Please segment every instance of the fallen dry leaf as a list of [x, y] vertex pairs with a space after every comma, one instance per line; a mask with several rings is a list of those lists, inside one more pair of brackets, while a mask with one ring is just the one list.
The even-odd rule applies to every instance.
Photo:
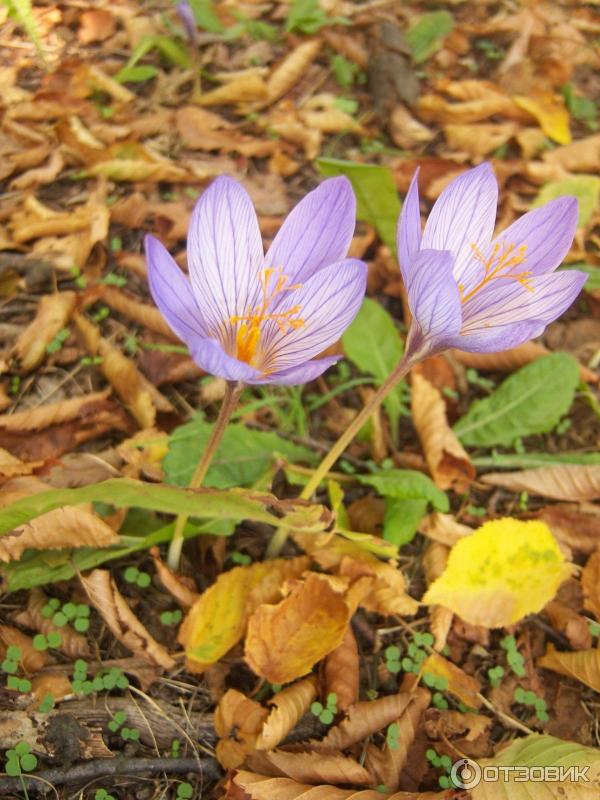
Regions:
[[506, 143], [515, 135], [517, 128], [516, 123], [508, 122], [506, 123], [483, 123], [475, 125], [469, 124], [448, 124], [444, 126], [444, 132], [448, 145], [451, 149], [467, 153], [471, 158], [480, 158], [486, 156]]
[[[433, 541], [428, 544], [423, 556], [423, 565], [427, 586], [431, 585], [445, 570], [450, 550], [448, 546], [437, 541]], [[451, 627], [454, 614], [451, 610], [440, 606], [433, 606], [430, 610], [430, 627], [435, 639], [434, 647], [438, 651], [442, 650], [446, 643], [447, 637]]]
[[588, 620], [580, 614], [562, 603], [555, 600], [546, 605], [543, 611], [548, 617], [553, 628], [567, 637], [572, 648], [576, 650], [583, 650], [590, 649], [592, 645], [592, 639], [589, 627]]
[[164, 647], [155, 640], [131, 610], [126, 601], [118, 590], [115, 582], [107, 570], [95, 569], [85, 576], [80, 574], [80, 580], [91, 602], [102, 617], [113, 634], [128, 650], [153, 665], [172, 670], [176, 663]]
[[281, 750], [277, 750], [270, 752], [258, 752], [249, 756], [246, 760], [246, 766], [262, 774], [271, 774], [275, 777], [287, 777], [306, 784], [316, 784], [325, 783], [329, 785], [342, 784], [360, 786], [369, 786], [372, 782], [372, 777], [368, 771], [356, 761], [341, 754], [308, 752], [288, 752]]
[[262, 101], [268, 97], [268, 88], [263, 78], [253, 72], [240, 76], [211, 91], [207, 92], [200, 97], [198, 101], [201, 106], [211, 106], [231, 104], [248, 103], [256, 101]]
[[594, 500], [600, 498], [600, 466], [567, 464], [505, 473], [489, 473], [481, 477], [482, 482], [490, 485], [497, 486], [516, 492], [527, 492], [532, 495], [536, 495], [557, 500], [575, 501]]
[[588, 559], [581, 573], [581, 586], [583, 590], [584, 600], [584, 608], [595, 615], [596, 619], [600, 621], [600, 551], [596, 550]]
[[9, 478], [26, 475], [30, 475], [35, 469], [43, 465], [44, 461], [31, 462], [25, 463], [4, 449], [0, 448], [0, 477]]
[[27, 608], [19, 613], [15, 619], [19, 624], [36, 631], [42, 633], [46, 636], [51, 633], [60, 633], [61, 641], [57, 649], [72, 660], [79, 658], [88, 659], [92, 654], [86, 637], [79, 633], [69, 626], [60, 627], [55, 625], [51, 618], [47, 618], [42, 614], [42, 610], [49, 600], [48, 596], [39, 587], [35, 587], [30, 590], [27, 603]]
[[75, 307], [76, 297], [75, 292], [63, 292], [45, 295], [40, 300], [35, 318], [31, 323], [19, 336], [14, 348], [14, 353], [20, 361], [22, 369], [26, 372], [31, 371], [42, 362], [46, 355], [46, 348], [60, 330], [66, 327]]
[[413, 117], [409, 111], [404, 105], [400, 103], [395, 106], [391, 112], [388, 125], [390, 135], [395, 145], [403, 149], [409, 149], [413, 147], [423, 145], [434, 138], [435, 133]]
[[257, 738], [255, 745], [257, 750], [271, 750], [283, 741], [287, 735], [291, 732], [302, 717], [309, 709], [311, 704], [317, 695], [315, 679], [311, 676], [298, 681], [278, 692], [269, 702], [272, 709], [264, 723], [261, 731]]
[[458, 522], [452, 515], [439, 512], [433, 512], [425, 517], [421, 522], [419, 526], [419, 532], [436, 542], [445, 545], [452, 546], [461, 539], [473, 533], [473, 529], [468, 526]]
[[597, 165], [600, 159], [600, 133], [581, 139], [565, 145], [543, 153], [542, 158], [545, 162], [562, 167], [569, 172], [591, 172], [597, 170]]
[[596, 648], [574, 652], [558, 652], [553, 645], [549, 643], [545, 654], [537, 660], [537, 666], [545, 668], [579, 681], [600, 693], [600, 649]]
[[539, 90], [528, 97], [518, 95], [513, 97], [515, 104], [536, 118], [543, 132], [551, 139], [562, 145], [568, 145], [571, 141], [571, 137], [569, 124], [570, 118], [562, 96], [543, 90]]
[[559, 543], [567, 548], [589, 554], [593, 553], [600, 545], [600, 515], [592, 513], [586, 513], [577, 507], [558, 504], [542, 508], [535, 516], [546, 523]]
[[88, 394], [49, 404], [39, 406], [10, 414], [0, 415], [0, 430], [11, 431], [31, 431], [40, 430], [47, 427], [79, 418], [89, 413], [88, 408], [93, 413], [97, 413], [98, 408], [97, 404], [107, 399], [110, 393], [110, 389]]
[[28, 636], [12, 626], [4, 625], [0, 625], [0, 650], [3, 658], [8, 647], [15, 646], [19, 648], [21, 652], [19, 662], [24, 672], [28, 675], [36, 673], [45, 666], [55, 663], [55, 659], [46, 651], [40, 651], [34, 648], [32, 638]]
[[97, 41], [102, 41], [112, 36], [115, 31], [116, 25], [116, 18], [107, 10], [100, 8], [84, 11], [82, 12], [79, 18], [80, 25], [77, 34], [79, 41], [83, 44], [87, 44]]
[[336, 697], [336, 705], [339, 710], [345, 711], [352, 705], [358, 701], [360, 677], [359, 671], [360, 667], [358, 648], [351, 624], [348, 624], [342, 641], [338, 647], [327, 655], [323, 664], [324, 694], [334, 693]]
[[295, 47], [273, 71], [267, 82], [267, 105], [277, 100], [290, 90], [305, 73], [308, 68], [316, 58], [321, 48], [321, 43], [318, 38], [300, 43]]
[[436, 485], [443, 490], [452, 488], [459, 492], [466, 491], [475, 476], [475, 468], [447, 421], [445, 405], [441, 393], [417, 372], [412, 378], [411, 406], [413, 421], [423, 448], [429, 469]]
[[277, 601], [281, 596], [281, 586], [286, 579], [299, 576], [308, 568], [310, 561], [306, 556], [288, 560], [281, 559], [235, 568], [221, 574], [212, 586], [203, 593], [195, 603], [181, 625], [178, 639], [185, 649], [189, 668], [196, 672], [201, 672], [209, 665], [217, 661], [241, 639], [246, 629], [248, 617], [260, 603]]
[[471, 708], [479, 708], [483, 702], [478, 696], [481, 689], [479, 681], [445, 658], [438, 653], [433, 653], [427, 657], [421, 666], [423, 673], [431, 673], [437, 677], [446, 679], [448, 683], [447, 691], [453, 694], [462, 702]]
[[340, 644], [344, 635], [349, 616], [349, 610], [342, 595], [331, 588], [328, 582], [314, 573], [310, 573], [305, 581], [286, 598], [276, 605], [260, 605], [249, 618], [244, 653], [246, 661], [256, 674], [274, 683], [287, 683], [308, 673], [312, 667]]
[[167, 566], [160, 557], [160, 553], [159, 548], [155, 547], [150, 549], [150, 554], [153, 560], [157, 576], [164, 587], [184, 610], [191, 608], [201, 595], [191, 587], [192, 580], [186, 580]]

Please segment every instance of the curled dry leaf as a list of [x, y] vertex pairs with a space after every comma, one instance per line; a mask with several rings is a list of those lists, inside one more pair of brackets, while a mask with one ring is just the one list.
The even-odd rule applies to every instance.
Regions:
[[595, 135], [578, 140], [568, 144], [543, 153], [542, 158], [544, 162], [559, 166], [570, 172], [595, 172], [600, 158], [600, 133]]
[[459, 492], [465, 491], [475, 477], [475, 469], [462, 445], [448, 424], [445, 405], [441, 393], [418, 373], [413, 375], [412, 384], [411, 406], [413, 421], [423, 448], [429, 469], [437, 486], [444, 490], [452, 488]]
[[[428, 545], [423, 555], [423, 566], [428, 587], [443, 573], [446, 566], [450, 550], [446, 545], [432, 540]], [[451, 610], [442, 606], [433, 606], [430, 610], [430, 627], [435, 639], [434, 648], [439, 651], [444, 647], [451, 627], [454, 614]]]
[[583, 590], [584, 600], [584, 607], [587, 611], [591, 611], [599, 622], [600, 620], [600, 550], [596, 550], [588, 559], [581, 575], [581, 585]]
[[126, 357], [120, 350], [103, 338], [95, 325], [80, 314], [75, 314], [75, 321], [83, 337], [86, 348], [91, 356], [99, 356], [103, 359], [100, 368], [106, 378], [111, 384], [117, 394], [131, 412], [142, 428], [148, 428], [153, 426], [156, 415], [156, 408], [153, 402], [153, 398], [133, 361]]
[[376, 775], [376, 782], [392, 791], [398, 788], [401, 774], [407, 762], [409, 750], [414, 740], [421, 721], [422, 714], [429, 705], [431, 698], [430, 692], [421, 687], [417, 687], [409, 704], [402, 715], [396, 721], [398, 732], [394, 748], [387, 743], [380, 749], [372, 744], [368, 746], [365, 764], [372, 775]]
[[91, 652], [87, 638], [69, 626], [60, 627], [55, 625], [51, 618], [43, 617], [42, 610], [49, 600], [46, 594], [39, 587], [35, 587], [30, 590], [26, 609], [18, 614], [15, 619], [19, 624], [42, 633], [46, 636], [51, 633], [60, 633], [61, 641], [57, 649], [73, 660], [77, 658], [90, 658]]
[[87, 44], [98, 41], [102, 41], [110, 37], [115, 32], [116, 26], [116, 18], [107, 10], [100, 8], [82, 12], [79, 18], [79, 27], [77, 33], [79, 41], [83, 44]]
[[596, 648], [574, 652], [558, 652], [552, 644], [548, 644], [546, 653], [536, 662], [538, 667], [542, 667], [575, 679], [583, 683], [595, 691], [600, 693], [600, 649]]
[[[364, 587], [365, 593], [361, 592], [359, 605], [367, 610], [386, 615], [410, 615], [416, 613], [419, 604], [407, 593], [406, 581], [401, 571], [393, 564], [380, 561], [375, 557], [355, 547], [349, 548], [345, 543], [341, 545], [345, 551], [353, 555], [342, 555], [339, 571], [340, 575], [349, 577], [358, 583], [357, 578], [371, 577], [372, 581]], [[334, 554], [331, 542], [327, 548], [330, 552], [324, 557], [327, 561]], [[317, 552], [313, 554], [318, 563], [322, 563], [321, 553]]]
[[33, 471], [44, 463], [44, 461], [31, 462], [25, 463], [4, 449], [0, 448], [0, 477], [7, 478], [13, 478], [19, 476], [30, 475]]
[[272, 709], [264, 724], [255, 744], [257, 750], [271, 750], [281, 743], [308, 710], [311, 704], [317, 695], [315, 679], [311, 677], [307, 677], [285, 688], [276, 694], [269, 702]]
[[317, 784], [324, 783], [330, 785], [342, 784], [360, 786], [369, 786], [372, 782], [372, 777], [368, 771], [356, 761], [341, 754], [308, 752], [288, 752], [281, 750], [276, 750], [271, 752], [257, 752], [246, 759], [246, 766], [262, 774], [270, 774], [276, 777], [287, 777], [306, 784]]
[[249, 616], [260, 603], [277, 601], [281, 596], [281, 586], [285, 580], [301, 575], [309, 566], [311, 560], [305, 556], [289, 560], [278, 559], [269, 562], [237, 567], [221, 574], [214, 583], [196, 601], [180, 627], [178, 640], [185, 648], [188, 666], [192, 671], [201, 672], [209, 665], [216, 662], [243, 637]]
[[464, 152], [473, 158], [482, 158], [508, 142], [517, 131], [517, 126], [511, 122], [506, 123], [484, 123], [476, 125], [466, 124], [449, 124], [444, 126], [444, 132], [449, 147], [453, 150]]
[[320, 786], [314, 786], [297, 782], [287, 778], [272, 778], [244, 770], [236, 772], [229, 782], [226, 800], [284, 800], [299, 800], [310, 797], [310, 800], [450, 800], [451, 792], [401, 792], [390, 794], [368, 789], [363, 790], [343, 789], [328, 785]]
[[169, 340], [179, 342], [179, 340], [173, 333], [160, 312], [155, 306], [140, 302], [116, 288], [109, 286], [102, 286], [100, 294], [102, 300], [115, 311], [147, 328], [160, 334]]
[[447, 690], [454, 695], [462, 702], [471, 708], [480, 708], [481, 702], [479, 695], [482, 686], [474, 677], [469, 675], [460, 668], [437, 653], [428, 656], [422, 664], [423, 673], [431, 673], [437, 677], [446, 679], [448, 683]]
[[592, 639], [588, 622], [583, 616], [567, 606], [557, 601], [552, 601], [544, 607], [544, 612], [548, 617], [553, 628], [567, 637], [572, 648], [576, 650], [583, 650], [590, 649], [592, 645]]
[[72, 398], [10, 414], [0, 415], [0, 431], [31, 431], [40, 430], [50, 426], [80, 418], [90, 413], [95, 413], [98, 409], [98, 404], [102, 404], [108, 397], [111, 390], [107, 389], [103, 391]]
[[184, 610], [190, 609], [199, 598], [200, 594], [192, 588], [190, 579], [187, 581], [168, 567], [161, 559], [159, 549], [155, 546], [150, 551], [158, 577], [164, 587]]
[[172, 669], [176, 663], [163, 646], [155, 640], [131, 610], [126, 601], [118, 590], [116, 584], [107, 570], [95, 569], [85, 576], [80, 576], [80, 580], [91, 602], [102, 617], [113, 634], [123, 645], [133, 653], [153, 665], [159, 666], [165, 669]]
[[64, 161], [61, 152], [57, 149], [51, 155], [47, 164], [28, 170], [12, 180], [10, 183], [10, 188], [16, 190], [23, 190], [32, 188], [50, 183], [55, 180], [62, 170], [64, 166]]
[[405, 149], [410, 149], [416, 146], [420, 146], [430, 141], [434, 138], [435, 133], [413, 117], [406, 107], [402, 104], [397, 104], [391, 112], [389, 119], [389, 132], [394, 144], [398, 147]]
[[26, 372], [31, 371], [42, 362], [46, 354], [46, 348], [60, 330], [66, 327], [75, 307], [76, 297], [75, 292], [63, 292], [46, 295], [40, 299], [35, 318], [30, 324], [19, 336], [15, 345], [14, 353], [20, 361], [22, 369]]
[[351, 624], [348, 624], [342, 641], [339, 646], [326, 657], [323, 667], [324, 691], [325, 695], [335, 693], [338, 710], [346, 711], [352, 705], [358, 701], [360, 676], [359, 671], [359, 656], [357, 644]]
[[58, 550], [82, 547], [104, 548], [119, 543], [119, 537], [111, 527], [92, 511], [80, 506], [66, 506], [40, 515], [0, 538], [0, 561], [19, 560], [26, 549]]
[[201, 106], [211, 106], [231, 104], [248, 103], [256, 101], [261, 101], [268, 97], [268, 88], [263, 78], [254, 72], [241, 75], [219, 87], [202, 95], [198, 101]]
[[512, 100], [507, 96], [490, 89], [485, 96], [457, 103], [451, 102], [436, 94], [426, 94], [421, 97], [416, 105], [420, 117], [427, 122], [466, 124], [482, 121], [496, 115], [506, 115], [513, 116], [516, 109]]
[[514, 492], [526, 492], [530, 494], [558, 500], [576, 501], [594, 500], [600, 498], [600, 465], [583, 465], [567, 464], [505, 473], [489, 473], [480, 478], [483, 482], [490, 485], [502, 487]]
[[468, 526], [458, 522], [452, 515], [439, 512], [433, 512], [422, 520], [419, 526], [419, 532], [430, 539], [445, 545], [451, 546], [466, 536], [472, 534], [473, 529]]
[[[528, 342], [518, 347], [496, 353], [469, 353], [457, 350], [451, 350], [452, 357], [464, 366], [471, 367], [483, 372], [489, 371], [496, 372], [512, 372], [552, 352], [540, 343], [534, 342]], [[597, 383], [599, 379], [598, 375], [584, 365], [580, 365], [580, 376], [582, 380], [591, 383]]]
[[15, 646], [19, 648], [21, 652], [21, 656], [19, 662], [23, 670], [27, 674], [34, 674], [44, 667], [55, 663], [55, 659], [46, 651], [40, 651], [33, 648], [33, 639], [12, 626], [0, 625], [0, 649], [3, 659], [7, 648], [11, 646]]
[[217, 745], [216, 751], [218, 760], [225, 769], [233, 769], [241, 765], [248, 754], [252, 752], [268, 712], [263, 706], [247, 697], [235, 689], [229, 689], [220, 700], [214, 714], [214, 725], [215, 731], [220, 740]]
[[349, 618], [349, 609], [342, 595], [332, 589], [329, 582], [311, 572], [305, 581], [277, 605], [260, 605], [249, 619], [245, 645], [245, 659], [256, 674], [274, 683], [287, 683], [310, 672], [313, 666], [341, 643]]
[[64, 672], [44, 672], [33, 676], [31, 682], [32, 686], [31, 693], [34, 697], [31, 708], [36, 711], [45, 695], [51, 695], [55, 703], [73, 694], [73, 688], [70, 680]]
[[425, 723], [425, 730], [430, 739], [436, 740], [441, 738], [450, 739], [459, 737], [469, 742], [473, 741], [486, 732], [493, 722], [492, 718], [484, 715], [472, 712], [463, 712], [452, 710], [439, 710], [429, 716]]
[[295, 47], [273, 71], [267, 82], [267, 104], [273, 103], [290, 90], [306, 72], [308, 68], [316, 58], [321, 47], [321, 42], [317, 39], [303, 42]]
[[558, 504], [542, 508], [535, 516], [546, 524], [561, 546], [584, 553], [591, 554], [600, 546], [600, 514], [594, 513], [585, 513], [574, 506]]
[[337, 725], [331, 728], [325, 738], [320, 741], [310, 740], [310, 747], [317, 752], [327, 752], [343, 750], [368, 736], [381, 730], [402, 716], [406, 708], [413, 698], [413, 694], [409, 692], [402, 692], [397, 694], [385, 696], [372, 701], [361, 701], [350, 707], [345, 718]]

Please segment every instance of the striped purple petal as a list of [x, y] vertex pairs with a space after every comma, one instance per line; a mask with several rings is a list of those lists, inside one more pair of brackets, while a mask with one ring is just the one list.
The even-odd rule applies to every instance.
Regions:
[[[353, 259], [348, 259], [322, 268], [298, 289], [285, 294], [284, 298], [276, 307], [277, 314], [282, 316], [290, 312], [290, 318], [301, 319], [301, 324], [291, 329], [284, 329], [274, 321], [268, 321], [265, 325], [261, 343], [260, 367], [268, 373], [281, 372], [308, 361], [338, 340], [343, 332], [353, 320], [360, 307], [365, 293], [367, 268], [363, 262]], [[291, 315], [293, 308], [298, 311]]]
[[216, 179], [202, 194], [193, 211], [188, 234], [188, 263], [192, 287], [196, 301], [211, 337], [233, 346], [231, 318], [244, 314], [256, 305], [261, 295], [260, 272], [263, 259], [263, 247], [257, 218], [251, 200], [242, 185], [233, 179], [224, 176]]
[[256, 382], [261, 382], [262, 372], [231, 356], [226, 352], [218, 341], [209, 338], [197, 339], [189, 348], [191, 355], [196, 364], [207, 373], [221, 377], [229, 381]]
[[450, 183], [443, 191], [434, 205], [425, 225], [421, 246], [422, 248], [452, 251], [455, 259], [454, 276], [457, 283], [462, 283], [464, 275], [470, 268], [473, 254], [472, 245], [477, 245], [482, 251], [486, 251], [493, 233], [497, 208], [498, 190], [497, 182], [489, 164], [484, 163], [479, 166], [464, 173]]
[[173, 331], [184, 342], [190, 347], [197, 339], [207, 335], [200, 311], [197, 305], [188, 280], [161, 242], [149, 234], [144, 239], [149, 285], [153, 299]]
[[419, 168], [417, 168], [413, 177], [398, 220], [396, 243], [401, 273], [405, 284], [408, 280], [409, 270], [412, 257], [417, 253], [421, 246], [422, 234], [420, 215], [418, 183]]
[[302, 199], [286, 218], [265, 256], [265, 267], [282, 268], [290, 283], [303, 282], [316, 272], [326, 266], [339, 261], [346, 256], [354, 232], [356, 203], [350, 182], [344, 176], [326, 180]]
[[264, 376], [259, 380], [250, 380], [249, 383], [254, 383], [284, 385], [295, 385], [305, 383], [314, 380], [329, 368], [340, 360], [341, 356], [330, 356], [305, 362], [299, 365]]

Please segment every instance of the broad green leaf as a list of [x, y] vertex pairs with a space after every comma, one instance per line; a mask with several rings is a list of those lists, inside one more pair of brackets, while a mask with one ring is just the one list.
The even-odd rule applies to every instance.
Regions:
[[141, 83], [154, 77], [159, 73], [158, 69], [151, 65], [137, 65], [139, 66], [128, 67], [124, 67], [116, 74], [115, 79], [121, 83]]
[[[402, 340], [392, 318], [379, 303], [366, 297], [358, 314], [343, 336], [342, 340], [345, 354], [361, 371], [374, 376], [379, 385], [383, 383], [401, 359], [404, 349]], [[403, 383], [385, 398], [384, 404], [392, 425], [392, 436], [396, 436], [398, 421], [403, 412], [404, 401], [406, 394], [406, 385]]]
[[387, 498], [392, 498], [402, 500], [419, 500], [431, 503], [436, 510], [444, 512], [449, 511], [449, 503], [446, 494], [436, 486], [432, 480], [422, 473], [414, 470], [406, 470], [390, 469], [371, 475], [356, 475], [357, 480], [376, 489], [378, 493]]
[[419, 524], [427, 512], [428, 501], [423, 499], [401, 499], [388, 497], [386, 501], [386, 509], [383, 528], [383, 538], [397, 546], [400, 547], [412, 541], [418, 529]]
[[426, 604], [443, 606], [450, 609], [467, 622], [489, 628], [498, 628], [516, 623], [528, 614], [539, 612], [555, 595], [561, 583], [572, 575], [572, 565], [567, 563], [547, 525], [539, 520], [524, 521], [510, 518], [502, 518], [487, 522], [470, 535], [458, 541], [450, 552], [445, 570], [429, 587], [423, 599]]
[[213, 0], [188, 0], [192, 8], [196, 22], [198, 26], [209, 32], [218, 34], [222, 33], [226, 30], [220, 21], [215, 11]]
[[[291, 463], [302, 462], [311, 465], [318, 461], [318, 457], [313, 450], [293, 444], [274, 433], [251, 430], [239, 422], [228, 426], [204, 482], [204, 486], [224, 489], [236, 486], [249, 486], [256, 483], [274, 463], [279, 455]], [[206, 446], [213, 426], [200, 416], [174, 430], [169, 440], [169, 450], [163, 462], [165, 481], [178, 486], [187, 486], [201, 454]]]
[[442, 10], [421, 15], [406, 33], [406, 39], [412, 52], [413, 59], [417, 64], [426, 60], [440, 48], [443, 39], [454, 29], [454, 19], [448, 11]]
[[497, 390], [487, 397], [474, 402], [467, 413], [454, 425], [454, 430], [464, 444], [477, 446], [511, 445], [517, 438], [550, 431], [570, 408], [579, 380], [579, 366], [577, 360], [565, 353], [554, 353], [543, 357], [523, 367], [503, 382]]
[[322, 28], [329, 25], [338, 24], [350, 24], [347, 18], [338, 16], [334, 17], [329, 17], [321, 7], [319, 0], [291, 0], [289, 12], [285, 27], [286, 32], [298, 31], [298, 32], [311, 35], [317, 32]]
[[532, 453], [512, 454], [494, 453], [490, 456], [484, 456], [471, 459], [476, 467], [485, 468], [496, 467], [510, 469], [528, 469], [565, 464], [595, 465], [600, 464], [600, 453]]
[[[492, 758], [477, 761], [480, 770], [497, 767], [499, 771], [489, 770], [493, 774], [499, 774], [498, 780], [490, 781], [482, 780], [469, 791], [473, 800], [560, 800], [591, 800], [599, 795], [600, 750], [582, 745], [576, 742], [564, 741], [553, 736], [534, 733], [524, 737], [515, 739]], [[524, 781], [522, 771], [517, 772], [515, 768], [526, 767], [551, 768], [547, 780], [540, 780], [540, 769], [534, 779]], [[560, 768], [564, 771], [560, 780]], [[509, 771], [501, 767], [514, 768]]]
[[182, 514], [195, 517], [217, 520], [238, 520], [249, 519], [277, 526], [303, 525], [298, 513], [302, 514], [302, 508], [290, 508], [289, 523], [287, 515], [280, 519], [265, 508], [280, 504], [273, 496], [254, 495], [240, 491], [193, 490], [158, 484], [151, 484], [127, 478], [118, 478], [75, 489], [54, 489], [26, 497], [0, 509], [0, 535], [11, 531], [29, 520], [55, 508], [97, 501], [110, 503], [116, 507], [135, 507], [154, 510], [175, 515]]
[[325, 177], [344, 175], [350, 180], [357, 198], [357, 218], [374, 226], [385, 244], [395, 253], [396, 245], [396, 226], [401, 207], [393, 175], [389, 168], [377, 165], [356, 163], [332, 158], [321, 158], [316, 161], [317, 167]]
[[539, 207], [552, 200], [565, 195], [573, 195], [577, 198], [579, 205], [579, 216], [578, 225], [581, 229], [586, 226], [600, 203], [600, 178], [594, 175], [578, 175], [545, 183], [531, 207]]

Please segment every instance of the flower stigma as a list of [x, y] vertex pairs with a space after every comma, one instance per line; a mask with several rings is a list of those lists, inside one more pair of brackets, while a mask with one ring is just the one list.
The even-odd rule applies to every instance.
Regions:
[[[236, 347], [236, 358], [252, 366], [256, 366], [258, 348], [259, 348], [262, 324], [269, 320], [275, 322], [281, 333], [286, 334], [289, 330], [298, 329], [305, 324], [303, 319], [297, 316], [301, 311], [301, 306], [295, 305], [283, 312], [275, 313], [268, 313], [268, 309], [278, 295], [284, 292], [294, 291], [301, 288], [302, 284], [287, 285], [288, 277], [282, 273], [282, 268], [269, 267], [260, 272], [259, 277], [262, 295], [262, 301], [260, 305], [252, 309], [245, 315], [229, 317], [232, 324], [242, 323], [237, 330], [235, 343]], [[273, 277], [275, 278], [274, 285], [270, 287]]]
[[527, 245], [522, 245], [517, 248], [512, 244], [506, 245], [495, 242], [490, 255], [486, 258], [475, 244], [470, 245], [473, 251], [473, 258], [484, 266], [484, 275], [477, 285], [465, 294], [465, 288], [463, 284], [458, 285], [461, 302], [465, 303], [478, 293], [482, 288], [495, 279], [510, 279], [515, 280], [526, 290], [533, 293], [534, 289], [529, 280], [530, 271], [512, 272], [511, 270], [524, 262]]

